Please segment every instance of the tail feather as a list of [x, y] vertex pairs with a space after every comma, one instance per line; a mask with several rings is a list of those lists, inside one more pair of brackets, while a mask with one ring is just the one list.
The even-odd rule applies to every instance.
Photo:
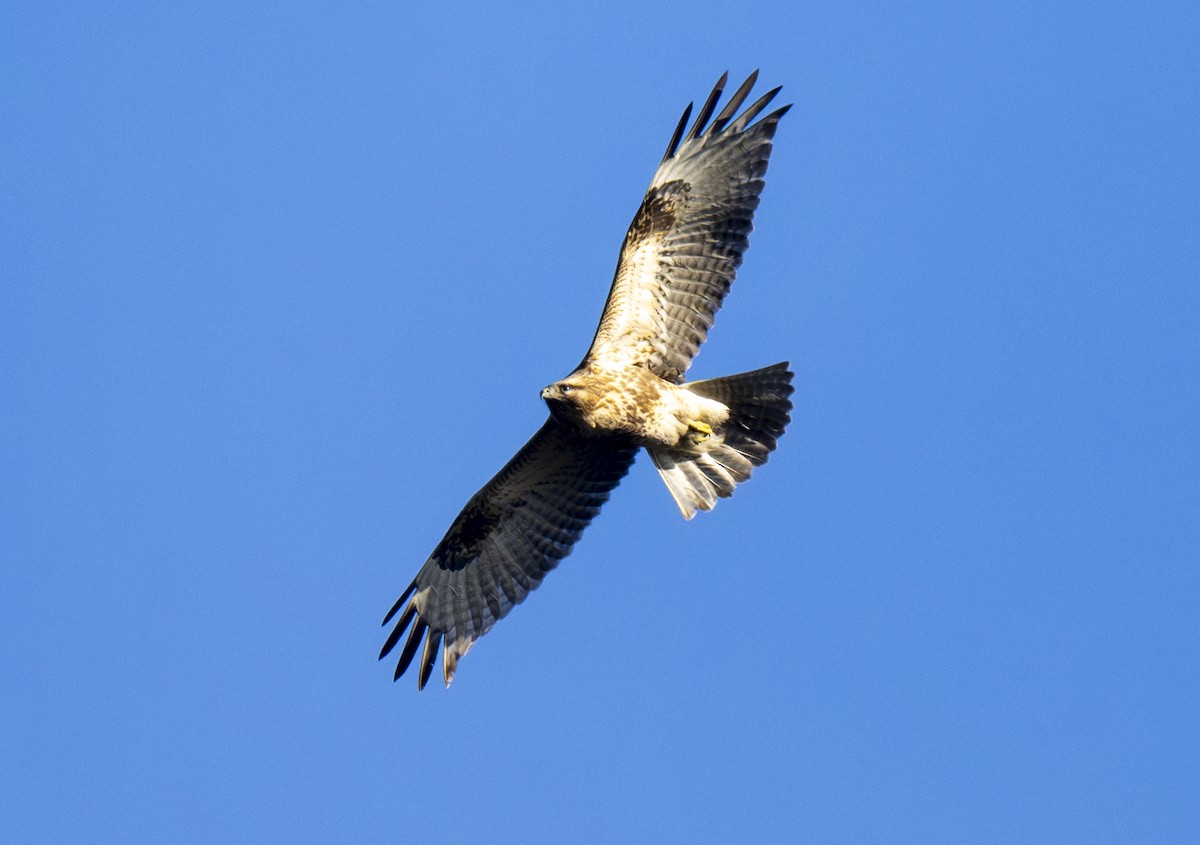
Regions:
[[729, 416], [723, 424], [715, 428], [711, 436], [698, 444], [673, 447], [653, 447], [648, 450], [654, 463], [685, 518], [690, 520], [698, 510], [710, 511], [718, 499], [730, 496], [738, 484], [748, 480], [753, 468], [766, 462], [790, 420], [793, 375], [785, 362], [762, 369], [726, 377], [689, 383], [685, 386], [694, 393], [720, 402], [729, 408]]

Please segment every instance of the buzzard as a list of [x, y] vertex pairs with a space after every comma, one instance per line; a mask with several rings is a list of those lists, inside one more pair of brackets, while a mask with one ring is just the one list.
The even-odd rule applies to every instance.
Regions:
[[409, 630], [393, 678], [403, 675], [420, 650], [418, 685], [423, 690], [442, 646], [444, 682], [449, 686], [461, 656], [533, 590], [571, 549], [632, 464], [639, 450], [645, 448], [686, 520], [727, 496], [766, 460], [790, 420], [791, 373], [786, 363], [723, 378], [684, 382], [684, 376], [712, 324], [745, 253], [778, 122], [791, 106], [782, 106], [755, 122], [781, 89], [775, 87], [738, 114], [757, 78], [756, 70], [713, 118], [728, 76], [723, 74], [688, 129], [692, 105], [686, 108], [624, 240], [615, 275], [594, 339], [578, 368], [540, 391], [551, 415], [531, 440], [469, 501], [384, 620], [385, 626], [400, 614], [379, 655], [385, 658]]

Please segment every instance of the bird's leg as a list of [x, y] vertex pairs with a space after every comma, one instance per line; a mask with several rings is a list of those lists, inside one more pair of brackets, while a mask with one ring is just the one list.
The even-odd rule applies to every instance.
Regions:
[[711, 427], [708, 423], [698, 420], [690, 420], [688, 423], [688, 431], [684, 438], [694, 446], [698, 446], [710, 438], [713, 432]]

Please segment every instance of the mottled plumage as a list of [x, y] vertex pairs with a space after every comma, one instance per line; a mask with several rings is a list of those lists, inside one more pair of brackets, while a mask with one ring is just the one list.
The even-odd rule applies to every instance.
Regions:
[[461, 656], [533, 590], [567, 553], [630, 467], [638, 450], [645, 447], [686, 519], [727, 496], [765, 460], [789, 421], [792, 376], [785, 363], [729, 377], [686, 383], [682, 380], [713, 322], [745, 253], [777, 124], [789, 107], [781, 107], [754, 123], [780, 89], [769, 91], [738, 115], [758, 73], [747, 79], [716, 117], [712, 117], [727, 78], [722, 76], [689, 129], [690, 104], [679, 122], [660, 165], [626, 235], [612, 286], [590, 349], [575, 371], [541, 391], [552, 415], [541, 429], [492, 480], [473, 496], [383, 622], [400, 615], [379, 656], [387, 656], [407, 633], [395, 673], [397, 679], [420, 653], [418, 684], [425, 687], [441, 646], [444, 680], [449, 685]]

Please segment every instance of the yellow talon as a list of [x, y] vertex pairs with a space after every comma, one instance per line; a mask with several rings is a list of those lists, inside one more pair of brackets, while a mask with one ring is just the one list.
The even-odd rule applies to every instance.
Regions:
[[690, 444], [697, 447], [709, 439], [712, 435], [712, 429], [710, 425], [701, 421], [689, 421], [689, 430], [685, 437]]

